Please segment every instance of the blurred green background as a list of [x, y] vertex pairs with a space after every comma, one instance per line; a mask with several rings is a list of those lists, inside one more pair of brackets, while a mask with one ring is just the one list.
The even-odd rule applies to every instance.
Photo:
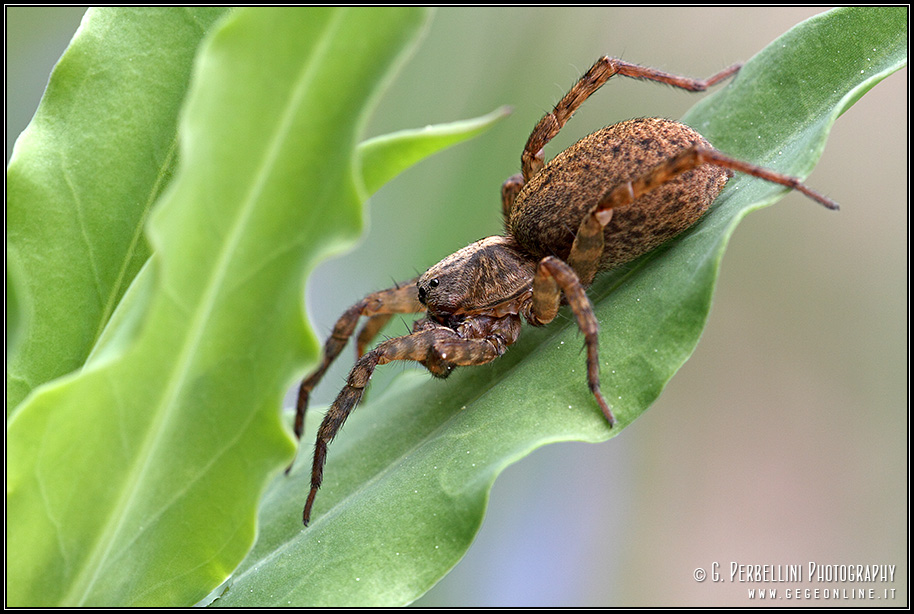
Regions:
[[[908, 93], [906, 69], [876, 86], [836, 123], [821, 163], [807, 183], [842, 203], [840, 213], [830, 213], [795, 194], [743, 220], [728, 249], [708, 326], [696, 351], [651, 410], [621, 436], [601, 445], [567, 443], [548, 446], [506, 470], [494, 485], [484, 526], [464, 560], [417, 604], [435, 606], [751, 606], [747, 584], [728, 582], [729, 564], [895, 564], [895, 582], [875, 585], [876, 599], [777, 601], [778, 606], [905, 606], [908, 602], [908, 456], [907, 363]], [[815, 8], [543, 8], [438, 8], [420, 46], [381, 100], [364, 136], [482, 115], [505, 103], [515, 112], [483, 136], [418, 165], [381, 190], [371, 201], [368, 233], [357, 249], [322, 265], [309, 280], [307, 306], [318, 335], [324, 338], [341, 312], [362, 295], [413, 275], [470, 241], [501, 231], [499, 189], [503, 180], [519, 170], [519, 154], [533, 125], [597, 57], [606, 54], [680, 74], [702, 78], [748, 58], [793, 25], [822, 11]], [[82, 8], [7, 7], [7, 161], [14, 141], [33, 114], [51, 68], [80, 22]], [[547, 150], [547, 158], [602, 125], [637, 116], [680, 117], [700, 96], [653, 84], [615, 79], [588, 102]], [[347, 352], [317, 391], [317, 402], [330, 402], [343, 381], [351, 355]], [[695, 582], [692, 571], [718, 562], [726, 582]], [[756, 588], [858, 588], [860, 584], [755, 584]], [[373, 394], [408, 365], [395, 364], [378, 371]], [[410, 324], [397, 320], [386, 334], [402, 334]], [[894, 599], [883, 600], [883, 589], [895, 589]]]

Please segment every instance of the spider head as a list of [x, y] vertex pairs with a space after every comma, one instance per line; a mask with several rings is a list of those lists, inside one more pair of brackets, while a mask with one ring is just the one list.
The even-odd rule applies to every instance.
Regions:
[[530, 291], [536, 263], [510, 237], [494, 236], [476, 242], [454, 253], [430, 268], [417, 281], [419, 301], [426, 306], [429, 317], [445, 325], [452, 325], [471, 315], [504, 315], [517, 312], [513, 305], [525, 294]]

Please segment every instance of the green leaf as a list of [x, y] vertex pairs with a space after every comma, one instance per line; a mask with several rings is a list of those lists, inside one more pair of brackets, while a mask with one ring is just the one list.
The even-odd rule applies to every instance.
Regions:
[[[490, 487], [503, 468], [547, 443], [566, 440], [603, 441], [618, 434], [650, 405], [694, 349], [706, 320], [724, 248], [740, 219], [748, 212], [775, 201], [785, 190], [762, 181], [736, 176], [700, 224], [668, 245], [600, 279], [591, 292], [601, 326], [600, 340], [603, 388], [621, 423], [610, 431], [586, 387], [580, 335], [572, 321], [526, 332], [507, 354], [490, 365], [457, 371], [447, 382], [431, 381], [424, 373], [406, 372], [384, 393], [360, 406], [332, 446], [310, 526], [302, 530], [299, 520], [311, 468], [307, 453], [320, 415], [312, 412], [302, 449], [291, 476], [280, 476], [269, 487], [261, 514], [261, 531], [256, 545], [214, 605], [351, 606], [407, 604], [423, 593], [461, 559], [481, 524]], [[871, 86], [906, 63], [906, 10], [902, 9], [840, 9], [800, 24], [749, 62], [731, 84], [705, 100], [685, 118], [725, 153], [794, 174], [807, 175], [820, 155], [827, 133], [837, 116]]]
[[[12, 416], [8, 425], [7, 596], [9, 605], [191, 605], [223, 581], [248, 551], [254, 539], [256, 503], [269, 476], [278, 472], [291, 457], [293, 443], [277, 412], [283, 392], [316, 354], [316, 343], [301, 321], [304, 274], [319, 256], [353, 238], [361, 224], [359, 186], [355, 183], [355, 146], [366, 110], [424, 21], [425, 12], [412, 9], [239, 9], [226, 18], [203, 43], [179, 126], [180, 157], [175, 176], [150, 217], [147, 232], [154, 254], [129, 292], [129, 300], [102, 350], [82, 371], [41, 386]], [[106, 133], [81, 125], [99, 140]], [[146, 143], [132, 144], [149, 155]]]
[[403, 130], [395, 133], [369, 139], [360, 145], [359, 152], [362, 163], [362, 176], [367, 191], [370, 195], [406, 168], [437, 151], [479, 134], [489, 128], [493, 123], [506, 116], [511, 110], [507, 107], [501, 107], [483, 117], [416, 129]]
[[177, 115], [188, 85], [192, 61], [201, 39], [225, 8], [90, 8], [73, 40], [55, 68], [35, 117], [17, 141], [7, 172], [7, 255], [24, 321], [21, 342], [10, 355], [7, 370], [7, 415], [36, 387], [81, 366], [138, 269], [150, 255], [142, 230], [146, 216], [170, 179], [175, 166]]

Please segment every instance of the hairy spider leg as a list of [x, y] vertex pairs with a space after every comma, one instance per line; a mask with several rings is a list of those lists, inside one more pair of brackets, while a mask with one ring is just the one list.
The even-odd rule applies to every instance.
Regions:
[[838, 204], [808, 187], [796, 178], [729, 157], [714, 149], [702, 146], [694, 146], [684, 150], [669, 160], [658, 165], [646, 174], [632, 181], [624, 183], [608, 191], [582, 221], [572, 246], [568, 261], [584, 285], [590, 285], [598, 269], [604, 245], [604, 229], [611, 219], [613, 210], [632, 203], [641, 196], [667, 183], [682, 174], [704, 164], [708, 164], [748, 174], [798, 191], [829, 209], [838, 210]]
[[313, 460], [310, 490], [303, 511], [303, 525], [308, 525], [315, 496], [321, 485], [328, 446], [360, 400], [376, 366], [397, 360], [412, 360], [420, 363], [435, 375], [444, 376], [457, 366], [481, 365], [492, 361], [504, 353], [507, 347], [516, 340], [520, 329], [518, 317], [502, 324], [503, 319], [489, 318], [487, 324], [478, 327], [471, 325], [461, 329], [463, 333], [485, 335], [481, 338], [464, 338], [459, 331], [424, 320], [417, 322], [414, 333], [383, 342], [360, 358], [348, 376], [346, 385], [326, 413], [318, 430]]
[[547, 324], [555, 318], [558, 312], [563, 293], [576, 319], [579, 328], [584, 336], [587, 355], [587, 373], [589, 387], [611, 428], [616, 422], [609, 405], [601, 393], [599, 380], [598, 339], [598, 325], [591, 303], [586, 294], [585, 289], [572, 267], [558, 258], [549, 255], [539, 262], [534, 276], [530, 320], [532, 324], [541, 325]]
[[[610, 190], [601, 199], [588, 217], [609, 221], [608, 213], [613, 209], [629, 204], [644, 194], [667, 183], [676, 177], [703, 164], [708, 164], [744, 173], [796, 190], [829, 209], [836, 210], [840, 207], [836, 202], [806, 186], [797, 178], [729, 157], [715, 149], [699, 145], [690, 147], [664, 162], [656, 166], [650, 171], [637, 179], [622, 184]], [[593, 224], [585, 219], [580, 229], [590, 228]]]
[[829, 209], [838, 210], [838, 203], [813, 190], [794, 177], [732, 158], [712, 148], [698, 145], [689, 147], [670, 159], [656, 166], [647, 173], [632, 181], [623, 183], [608, 191], [581, 222], [567, 261], [576, 272], [582, 284], [589, 286], [598, 270], [604, 246], [604, 229], [611, 219], [613, 210], [630, 204], [643, 195], [671, 181], [680, 175], [704, 164], [708, 164], [748, 174], [796, 190]]
[[295, 439], [300, 439], [304, 428], [304, 419], [311, 392], [323, 377], [329, 367], [341, 352], [354, 332], [360, 318], [365, 315], [369, 318], [357, 338], [357, 351], [360, 356], [364, 354], [364, 349], [394, 313], [419, 313], [425, 311], [425, 307], [419, 302], [416, 282], [418, 277], [391, 288], [370, 294], [344, 312], [335, 325], [323, 348], [321, 364], [309, 375], [303, 379], [299, 387], [294, 428]]
[[561, 129], [584, 102], [612, 77], [616, 74], [633, 78], [660, 82], [679, 88], [694, 92], [702, 91], [733, 75], [741, 68], [742, 64], [737, 63], [706, 79], [696, 79], [675, 75], [651, 68], [640, 66], [605, 56], [593, 65], [555, 106], [553, 110], [542, 118], [532, 131], [521, 156], [523, 182], [527, 182], [545, 166], [543, 147], [562, 130]]
[[503, 217], [506, 227], [509, 220], [512, 208], [516, 197], [524, 186], [524, 178], [522, 174], [517, 174], [508, 178], [504, 183], [501, 190], [502, 206], [502, 211]]
[[370, 315], [360, 330], [356, 339], [356, 357], [359, 358], [366, 353], [367, 348], [393, 316], [394, 314], [390, 313]]

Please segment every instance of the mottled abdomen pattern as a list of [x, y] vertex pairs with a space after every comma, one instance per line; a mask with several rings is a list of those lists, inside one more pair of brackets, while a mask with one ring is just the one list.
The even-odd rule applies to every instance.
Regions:
[[[674, 121], [656, 118], [641, 118], [622, 122], [602, 129], [586, 137], [558, 155], [525, 185], [515, 200], [508, 223], [509, 231], [522, 246], [537, 258], [553, 255], [566, 260], [582, 219], [608, 191], [624, 182], [636, 179], [679, 152], [694, 145], [711, 146], [704, 138], [689, 127]], [[686, 173], [626, 206], [616, 209], [604, 232], [605, 246], [600, 269], [606, 270], [630, 261], [672, 238], [696, 222], [716, 198], [729, 178], [729, 172], [716, 166], [705, 165]]]

